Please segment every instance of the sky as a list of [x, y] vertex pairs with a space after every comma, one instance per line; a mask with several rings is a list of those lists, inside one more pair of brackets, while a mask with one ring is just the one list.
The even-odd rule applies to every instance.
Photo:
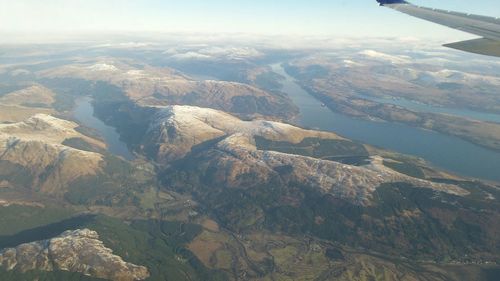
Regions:
[[[246, 33], [251, 34], [309, 36], [388, 37], [392, 36], [403, 37], [454, 39], [462, 39], [474, 37], [401, 14], [386, 8], [379, 7], [375, 0], [150, 0], [0, 0], [0, 33], [10, 36], [21, 34], [40, 37], [46, 34], [78, 34], [88, 33], [151, 32]], [[419, 5], [500, 17], [500, 6], [497, 0], [472, 1], [468, 0], [413, 0], [412, 2]]]

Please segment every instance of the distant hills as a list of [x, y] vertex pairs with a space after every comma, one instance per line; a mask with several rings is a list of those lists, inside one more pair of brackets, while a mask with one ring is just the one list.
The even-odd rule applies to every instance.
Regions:
[[[182, 50], [140, 46], [132, 48], [90, 47], [63, 53], [52, 60], [45, 57], [26, 57], [23, 64], [0, 67], [0, 279], [5, 280], [294, 280], [376, 280], [401, 281], [497, 280], [500, 273], [500, 189], [497, 185], [473, 180], [439, 170], [422, 159], [389, 151], [351, 140], [334, 133], [294, 125], [294, 120], [300, 113], [287, 95], [281, 92], [281, 78], [268, 65], [279, 60], [289, 62], [288, 69], [305, 88], [330, 99], [329, 107], [361, 118], [377, 116], [377, 120], [418, 123], [420, 115], [410, 116], [404, 108], [384, 106], [374, 101], [367, 101], [341, 89], [375, 88], [384, 92], [374, 77], [415, 76], [415, 80], [383, 84], [393, 89], [414, 83], [422, 88], [400, 88], [410, 95], [435, 84], [468, 79], [489, 89], [496, 85], [493, 78], [483, 81], [469, 74], [418, 69], [419, 75], [414, 73], [411, 57], [359, 50], [354, 57], [327, 59], [309, 50], [294, 51], [245, 48], [200, 48], [189, 46]], [[95, 117], [115, 129], [135, 158], [128, 160], [109, 153], [109, 146], [89, 124], [79, 123], [72, 114], [76, 99], [91, 97]], [[204, 64], [217, 76], [236, 79], [203, 79], [187, 72]], [[427, 129], [446, 130], [435, 121], [442, 120], [426, 116]], [[466, 127], [449, 115], [446, 123], [459, 131]], [[444, 92], [459, 89], [449, 83], [438, 98], [445, 99]], [[400, 71], [393, 66], [401, 63], [411, 69]], [[460, 96], [467, 96], [462, 86]]]

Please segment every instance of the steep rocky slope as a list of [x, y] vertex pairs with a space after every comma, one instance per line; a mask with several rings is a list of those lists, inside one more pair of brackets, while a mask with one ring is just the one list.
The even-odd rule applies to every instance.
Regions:
[[86, 275], [99, 278], [116, 281], [126, 281], [143, 280], [150, 276], [147, 267], [140, 266], [125, 262], [121, 257], [114, 255], [111, 249], [105, 247], [97, 232], [86, 229], [78, 229], [80, 230], [67, 231], [56, 237], [46, 240], [23, 244], [14, 248], [10, 248], [0, 251], [0, 265], [8, 270], [14, 270], [24, 272], [32, 270], [49, 271], [62, 271], [77, 272]]

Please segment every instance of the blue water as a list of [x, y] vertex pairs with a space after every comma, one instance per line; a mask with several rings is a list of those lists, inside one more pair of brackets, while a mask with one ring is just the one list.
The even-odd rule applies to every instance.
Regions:
[[94, 110], [90, 98], [83, 98], [76, 101], [76, 106], [73, 112], [73, 116], [80, 122], [84, 125], [97, 131], [100, 135], [105, 141], [108, 146], [108, 151], [113, 154], [125, 158], [123, 159], [132, 160], [136, 157], [130, 152], [127, 146], [124, 142], [120, 140], [120, 136], [113, 127], [108, 126], [100, 120], [94, 116]]
[[396, 99], [390, 98], [383, 98], [375, 97], [364, 95], [359, 95], [359, 97], [373, 101], [381, 103], [385, 103], [392, 104], [407, 108], [411, 110], [420, 112], [439, 113], [459, 116], [462, 117], [481, 121], [492, 122], [500, 123], [500, 114], [488, 113], [480, 112], [466, 109], [462, 109], [436, 106], [424, 104], [401, 98]]
[[493, 181], [500, 181], [500, 154], [465, 141], [458, 138], [426, 130], [395, 123], [374, 122], [353, 118], [333, 112], [325, 107], [321, 107], [322, 103], [316, 99], [299, 86], [292, 77], [288, 75], [280, 65], [272, 65], [273, 71], [285, 77], [282, 90], [287, 93], [300, 110], [299, 125], [306, 127], [335, 132], [348, 138], [405, 154], [414, 155], [425, 159], [438, 167], [461, 175]]

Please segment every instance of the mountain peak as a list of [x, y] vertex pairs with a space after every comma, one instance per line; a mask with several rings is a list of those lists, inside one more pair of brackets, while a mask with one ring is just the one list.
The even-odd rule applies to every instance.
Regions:
[[59, 270], [73, 272], [77, 272], [88, 276], [116, 281], [128, 281], [143, 280], [150, 276], [147, 268], [123, 261], [121, 257], [113, 254], [112, 250], [105, 247], [103, 242], [99, 238], [98, 233], [89, 229], [78, 229], [76, 230], [69, 230], [56, 237], [45, 240], [23, 244], [13, 248], [4, 249], [0, 254], [0, 265], [7, 270], [18, 270], [24, 272], [32, 270], [49, 271]]

